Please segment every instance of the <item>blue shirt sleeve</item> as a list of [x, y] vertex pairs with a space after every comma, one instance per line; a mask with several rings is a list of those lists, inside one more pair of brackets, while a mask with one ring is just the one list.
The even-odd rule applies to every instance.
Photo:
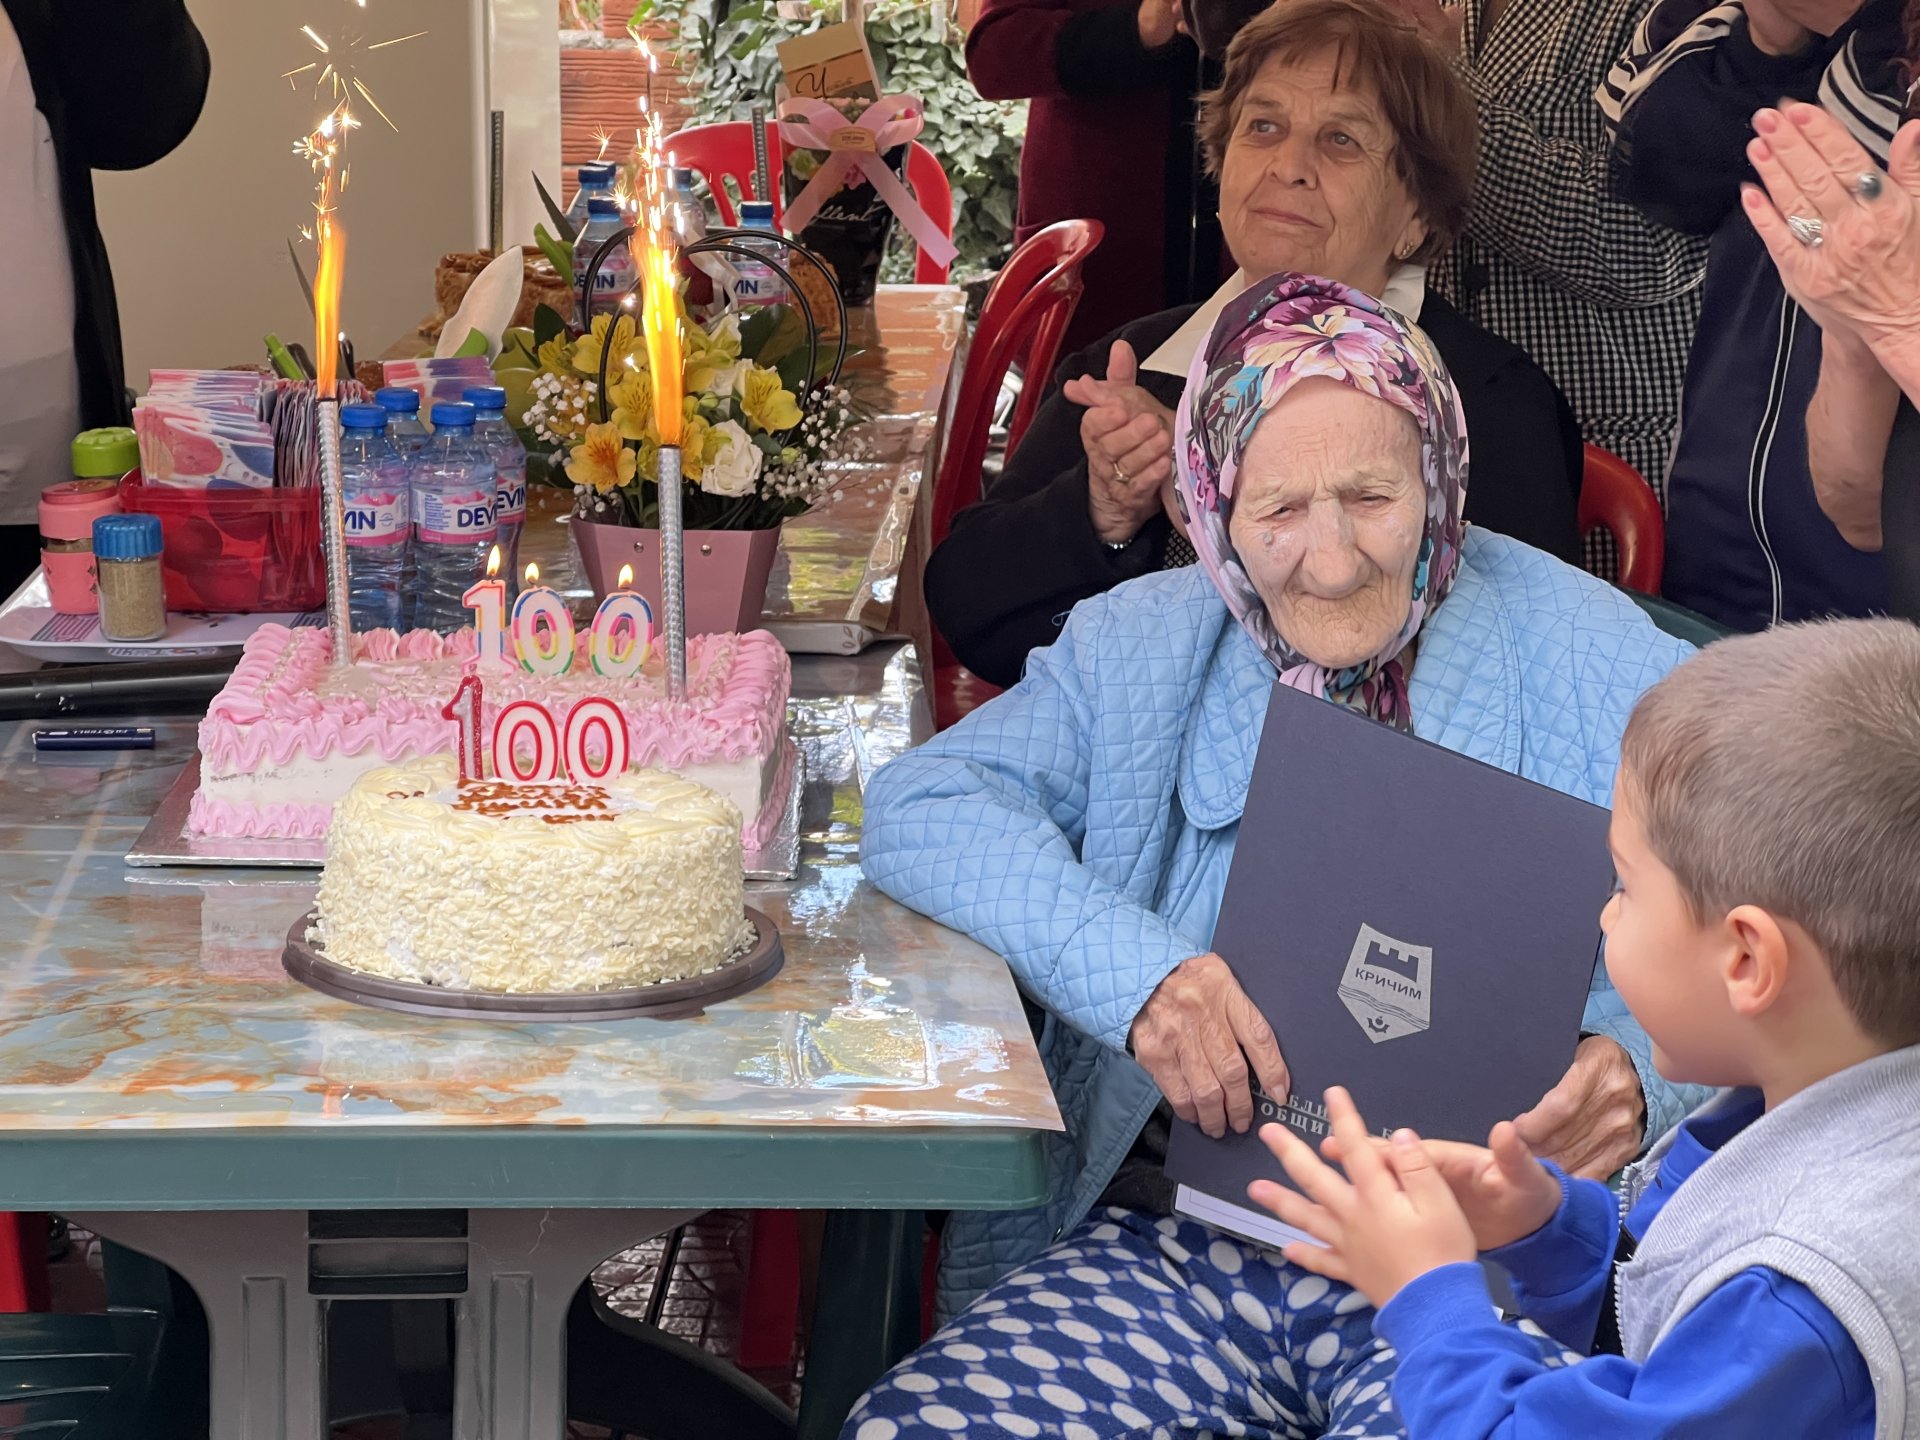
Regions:
[[1562, 1201], [1553, 1218], [1532, 1235], [1485, 1256], [1507, 1272], [1520, 1311], [1568, 1349], [1584, 1352], [1590, 1348], [1608, 1288], [1619, 1231], [1619, 1206], [1613, 1192], [1597, 1181], [1570, 1177], [1552, 1162], [1542, 1162], [1561, 1185]]
[[1714, 1291], [1683, 1319], [1640, 1366], [1615, 1355], [1578, 1359], [1556, 1369], [1546, 1362], [1551, 1345], [1497, 1319], [1478, 1265], [1458, 1264], [1436, 1269], [1404, 1288], [1376, 1317], [1375, 1332], [1399, 1352], [1392, 1396], [1412, 1440], [1589, 1440], [1596, 1436], [1682, 1437], [1686, 1440], [1749, 1440], [1756, 1435], [1819, 1436], [1826, 1440], [1873, 1440], [1875, 1411], [1871, 1379], [1856, 1346], [1838, 1321], [1803, 1285], [1762, 1267], [1748, 1269]]

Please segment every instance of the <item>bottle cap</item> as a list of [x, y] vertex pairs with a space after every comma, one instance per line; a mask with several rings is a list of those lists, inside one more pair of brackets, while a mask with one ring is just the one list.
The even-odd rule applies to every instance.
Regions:
[[476, 415], [475, 408], [471, 404], [455, 402], [441, 402], [433, 405], [431, 412], [432, 423], [436, 429], [447, 427], [471, 427], [475, 422]]
[[505, 388], [496, 386], [475, 386], [464, 389], [463, 400], [477, 411], [494, 412], [504, 412], [507, 401]]
[[578, 170], [580, 188], [612, 186], [615, 173], [615, 165], [610, 162], [590, 162], [580, 166]]
[[772, 201], [743, 201], [739, 208], [741, 228], [773, 231], [774, 227], [774, 209]]
[[129, 560], [151, 558], [162, 553], [162, 528], [159, 516], [148, 514], [120, 514], [97, 517], [93, 525], [93, 545], [96, 555], [104, 559]]
[[588, 198], [588, 208], [590, 216], [596, 218], [618, 218], [621, 212], [619, 202], [610, 196], [595, 195]]
[[678, 166], [669, 167], [669, 184], [672, 189], [692, 189], [695, 173], [691, 168]]
[[132, 429], [123, 427], [110, 427], [85, 431], [76, 436], [71, 447], [72, 474], [77, 478], [111, 477], [116, 479], [137, 468], [140, 462], [137, 437]]
[[380, 405], [360, 403], [341, 406], [340, 415], [341, 426], [348, 429], [384, 431], [388, 421], [388, 411]]
[[388, 411], [404, 414], [417, 414], [420, 407], [420, 396], [417, 391], [402, 387], [387, 387], [377, 391], [374, 398], [377, 404]]

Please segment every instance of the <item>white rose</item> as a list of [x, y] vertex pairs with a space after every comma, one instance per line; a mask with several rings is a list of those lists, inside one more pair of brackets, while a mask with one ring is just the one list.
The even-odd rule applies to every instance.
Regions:
[[699, 487], [706, 492], [730, 498], [742, 497], [752, 492], [762, 466], [763, 456], [742, 426], [732, 420], [713, 426], [711, 433], [721, 441], [712, 457], [705, 462]]
[[742, 359], [718, 371], [710, 388], [710, 394], [721, 397], [744, 395], [745, 379], [753, 367], [751, 361]]
[[739, 313], [729, 310], [718, 320], [707, 327], [707, 333], [712, 340], [722, 344], [738, 353], [741, 340]]

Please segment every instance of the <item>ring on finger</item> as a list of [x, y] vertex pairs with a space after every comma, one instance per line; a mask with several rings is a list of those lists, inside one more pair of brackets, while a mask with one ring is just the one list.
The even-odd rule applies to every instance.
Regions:
[[1824, 241], [1825, 221], [1818, 217], [1809, 217], [1790, 213], [1785, 219], [1788, 230], [1795, 240], [1809, 248], [1818, 248]]
[[1868, 170], [1856, 176], [1850, 188], [1853, 194], [1863, 202], [1870, 202], [1878, 198], [1882, 192], [1884, 183], [1883, 177], [1878, 170]]

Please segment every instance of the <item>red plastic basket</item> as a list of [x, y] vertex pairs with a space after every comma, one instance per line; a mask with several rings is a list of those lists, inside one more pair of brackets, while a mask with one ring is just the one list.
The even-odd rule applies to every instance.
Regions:
[[138, 469], [123, 477], [120, 493], [123, 510], [160, 517], [164, 548], [161, 567], [168, 610], [229, 613], [296, 612], [321, 608], [325, 602], [325, 571], [320, 528], [319, 492], [315, 489], [189, 489], [146, 485]]

